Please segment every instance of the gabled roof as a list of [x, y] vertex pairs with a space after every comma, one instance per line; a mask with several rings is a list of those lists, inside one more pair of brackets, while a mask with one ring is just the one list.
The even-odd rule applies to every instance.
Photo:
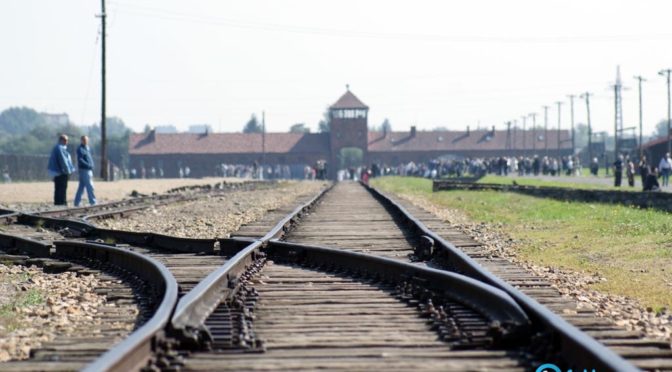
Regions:
[[643, 148], [647, 149], [654, 146], [661, 144], [663, 144], [667, 142], [667, 137], [657, 137], [659, 138], [655, 138], [643, 144]]
[[[414, 135], [410, 132], [393, 132], [385, 134], [381, 132], [368, 132], [368, 152], [407, 152], [430, 151], [467, 151], [471, 150], [478, 151], [500, 151], [514, 149], [522, 150], [524, 145], [530, 152], [534, 147], [538, 152], [544, 150], [543, 130], [537, 130], [536, 135], [531, 129], [524, 132], [520, 130], [515, 133], [511, 132], [510, 149], [508, 145], [506, 130], [499, 130], [494, 132], [490, 130], [472, 130], [471, 132], [459, 131], [416, 131]], [[568, 130], [560, 130], [561, 149], [571, 149], [571, 138]], [[557, 130], [548, 130], [548, 150], [556, 150], [558, 134]]]
[[368, 109], [370, 108], [366, 105], [358, 98], [348, 89], [330, 108], [331, 109]]
[[[152, 135], [133, 133], [129, 139], [129, 153], [133, 155], [197, 154], [237, 154], [262, 153], [262, 133], [211, 133], [207, 134], [176, 133], [164, 134], [156, 133]], [[328, 153], [330, 146], [329, 133], [266, 133], [264, 149], [268, 153]]]

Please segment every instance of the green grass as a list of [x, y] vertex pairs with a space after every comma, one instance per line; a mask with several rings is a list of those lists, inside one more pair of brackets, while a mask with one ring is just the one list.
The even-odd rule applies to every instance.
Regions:
[[[42, 292], [36, 289], [30, 289], [24, 292], [16, 292], [10, 302], [5, 303], [4, 305], [0, 306], [0, 323], [4, 328], [4, 332], [11, 332], [21, 327], [22, 323], [20, 316], [17, 312], [17, 309], [32, 306], [38, 305], [44, 302], [44, 296]], [[3, 332], [0, 332], [1, 336]]]
[[608, 280], [591, 286], [595, 289], [607, 293], [627, 296], [639, 299], [643, 305], [659, 309], [672, 306], [672, 214], [662, 212], [615, 205], [565, 202], [516, 194], [491, 191], [447, 191], [432, 193], [430, 180], [411, 178], [387, 177], [372, 180], [373, 185], [384, 191], [410, 195], [423, 198], [438, 206], [459, 210], [475, 222], [503, 224], [499, 228], [514, 238], [518, 252], [521, 258], [540, 265], [558, 267], [586, 273], [597, 273]]
[[[633, 188], [626, 186], [619, 188], [614, 187], [610, 184], [590, 183], [559, 181], [554, 181], [531, 178], [519, 177], [510, 177], [504, 176], [488, 175], [478, 180], [477, 183], [502, 184], [511, 185], [515, 181], [518, 185], [535, 186], [542, 186], [555, 187], [572, 188], [592, 190], [602, 190], [625, 191], [631, 192], [634, 191], [641, 191], [641, 187], [637, 186]], [[624, 185], [627, 184], [627, 180], [623, 179]]]

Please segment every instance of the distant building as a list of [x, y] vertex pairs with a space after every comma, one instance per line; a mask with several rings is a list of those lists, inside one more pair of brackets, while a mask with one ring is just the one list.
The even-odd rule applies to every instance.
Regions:
[[56, 113], [58, 114], [46, 113], [44, 112], [39, 114], [42, 117], [46, 124], [50, 126], [55, 125], [65, 125], [69, 123], [70, 122], [69, 115], [65, 113]]
[[412, 125], [408, 131], [396, 132], [368, 132], [368, 106], [348, 90], [330, 108], [330, 133], [215, 133], [209, 132], [164, 134], [154, 130], [147, 134], [132, 134], [129, 143], [130, 164], [132, 168], [149, 168], [161, 165], [167, 177], [178, 177], [180, 167], [189, 166], [192, 175], [198, 177], [214, 175], [216, 167], [221, 164], [251, 164], [255, 162], [271, 165], [291, 165], [293, 175], [301, 177], [304, 165], [313, 165], [319, 160], [327, 160], [329, 172], [333, 178], [338, 169], [374, 163], [388, 164], [392, 166], [412, 161], [425, 162], [443, 155], [470, 157], [480, 157], [533, 155], [564, 156], [571, 154], [571, 142], [569, 130], [549, 130], [545, 140], [543, 130], [502, 130], [486, 129], [459, 131], [419, 131]]
[[178, 132], [177, 128], [173, 125], [159, 125], [154, 128], [155, 133], [168, 134], [178, 133]]
[[190, 125], [188, 129], [188, 133], [212, 133], [213, 131], [212, 126], [208, 124], [198, 124], [194, 125]]
[[653, 166], [657, 167], [660, 161], [665, 155], [668, 151], [668, 144], [667, 137], [659, 137], [651, 140], [643, 144], [643, 148], [644, 154], [647, 158], [649, 164]]

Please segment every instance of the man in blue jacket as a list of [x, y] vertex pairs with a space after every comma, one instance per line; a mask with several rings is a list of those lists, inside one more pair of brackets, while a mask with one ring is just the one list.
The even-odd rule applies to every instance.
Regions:
[[73, 173], [75, 169], [72, 163], [70, 155], [67, 149], [68, 137], [64, 134], [59, 136], [58, 142], [54, 147], [51, 153], [48, 165], [48, 169], [49, 177], [53, 179], [55, 185], [54, 198], [54, 205], [67, 205], [66, 198], [67, 186], [69, 175]]
[[94, 165], [89, 146], [88, 145], [88, 136], [82, 136], [80, 145], [77, 149], [77, 158], [79, 177], [79, 185], [75, 197], [74, 203], [75, 207], [79, 206], [84, 189], [86, 189], [90, 205], [95, 205], [96, 201], [93, 184], [93, 173]]

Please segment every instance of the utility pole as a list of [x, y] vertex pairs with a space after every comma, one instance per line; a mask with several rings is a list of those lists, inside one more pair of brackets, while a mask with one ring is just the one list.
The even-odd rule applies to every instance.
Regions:
[[507, 128], [507, 133], [506, 137], [505, 148], [508, 150], [510, 150], [512, 146], [511, 145], [511, 121], [507, 121], [505, 124]]
[[262, 159], [261, 163], [262, 174], [261, 179], [263, 179], [264, 172], [265, 166], [265, 157], [266, 153], [265, 144], [266, 131], [265, 122], [265, 111], [262, 111]]
[[671, 118], [670, 85], [670, 74], [672, 73], [672, 69], [664, 69], [659, 72], [659, 75], [666, 76], [667, 82], [667, 89], [668, 107], [667, 114], [668, 112], [667, 131], [667, 152], [670, 153], [672, 152], [671, 131], [672, 120]]
[[542, 106], [544, 110], [544, 144], [545, 156], [548, 156], [548, 135], [547, 137], [548, 131], [548, 110], [549, 106], [545, 105], [546, 106]]
[[558, 156], [560, 156], [561, 142], [560, 136], [561, 134], [561, 107], [563, 103], [564, 102], [558, 101], [556, 102], [558, 109], [558, 118], [557, 137], [557, 146]]
[[622, 89], [622, 85], [620, 75], [620, 65], [617, 68], [617, 75], [615, 84], [613, 85], [614, 91], [614, 102], [615, 114], [614, 129], [615, 127], [614, 136], [614, 155], [615, 159], [618, 158], [620, 147], [619, 139], [623, 133], [622, 101], [622, 97], [621, 93]]
[[593, 158], [592, 149], [592, 132], [590, 114], [590, 106], [589, 99], [592, 93], [586, 92], [579, 97], [584, 98], [585, 98], [587, 113], [588, 136], [588, 142], [589, 160], [589, 164], [591, 163]]
[[532, 119], [533, 140], [532, 146], [533, 154], [534, 155], [536, 155], [536, 144], [537, 140], [536, 129], [536, 113], [530, 113], [529, 115]]
[[640, 161], [643, 157], [643, 137], [642, 133], [643, 129], [643, 117], [642, 94], [642, 82], [647, 80], [640, 76], [633, 77], [638, 80], [639, 103], [639, 155]]
[[106, 124], [106, 19], [105, 0], [101, 0], [101, 13], [99, 16], [101, 19], [101, 39], [102, 43], [101, 60], [101, 124], [101, 177], [104, 181], [108, 181], [107, 147]]
[[526, 136], [527, 138], [526, 123], [526, 116], [522, 116], [521, 118], [522, 120], [523, 132], [522, 139], [523, 155], [527, 156]]
[[571, 130], [571, 138], [572, 156], [574, 156], [575, 152], [575, 138], [574, 123], [575, 125], [574, 118], [574, 101], [575, 95], [567, 95], [570, 100], [570, 110]]

